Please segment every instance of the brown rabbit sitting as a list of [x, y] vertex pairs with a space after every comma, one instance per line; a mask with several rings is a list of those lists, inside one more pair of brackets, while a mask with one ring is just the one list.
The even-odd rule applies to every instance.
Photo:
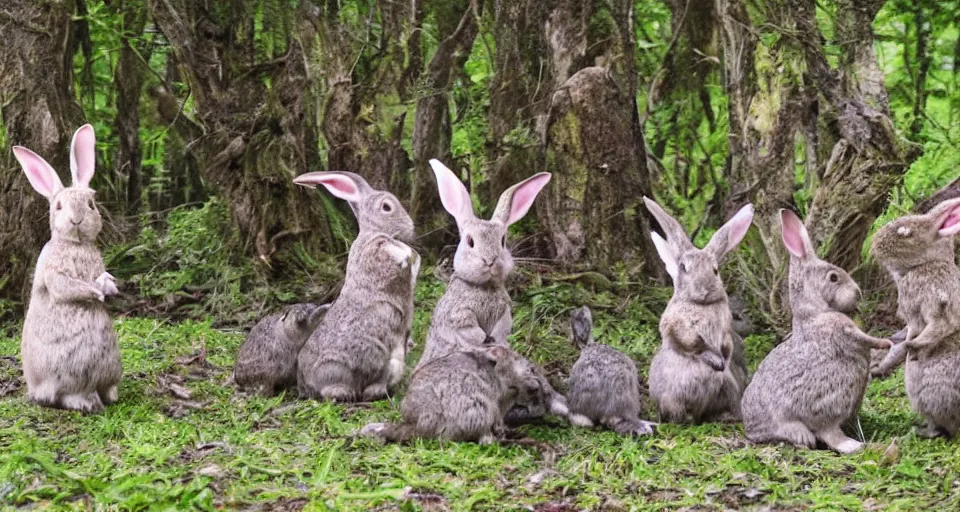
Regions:
[[898, 314], [907, 324], [906, 338], [901, 344], [907, 353], [905, 375], [906, 390], [912, 406], [927, 421], [927, 428], [920, 435], [954, 437], [960, 427], [960, 272], [954, 260], [953, 238], [960, 230], [960, 199], [952, 199], [943, 202], [925, 214], [900, 217], [883, 226], [874, 236], [870, 253], [889, 271], [898, 288]]
[[13, 151], [34, 189], [50, 200], [51, 240], [44, 246], [37, 263], [30, 300], [23, 328], [21, 355], [29, 400], [40, 405], [96, 413], [118, 399], [118, 387], [122, 372], [116, 332], [104, 302], [105, 297], [117, 293], [113, 277], [105, 271], [103, 260], [95, 242], [103, 224], [95, 202], [95, 192], [88, 187], [95, 171], [95, 135], [91, 125], [83, 125], [73, 136], [70, 155], [72, 187], [64, 188], [55, 170], [42, 158], [26, 148], [14, 146]]
[[725, 255], [738, 245], [751, 225], [753, 214], [753, 205], [746, 205], [717, 231], [703, 250], [697, 249], [688, 238], [681, 225], [652, 200], [644, 198], [647, 209], [654, 215], [667, 237], [666, 241], [656, 233], [651, 234], [659, 254], [673, 280], [675, 292], [660, 320], [661, 347], [652, 360], [649, 375], [650, 396], [657, 405], [661, 421], [676, 423], [722, 420], [728, 421], [740, 419], [740, 399], [747, 375], [746, 363], [742, 339], [733, 331], [731, 311], [718, 267]]
[[504, 431], [503, 417], [516, 401], [519, 393], [539, 391], [538, 379], [527, 361], [509, 348], [499, 345], [473, 347], [463, 351], [456, 351], [432, 360], [415, 371], [412, 377], [401, 406], [403, 422], [398, 424], [373, 423], [360, 430], [364, 435], [374, 435], [391, 442], [401, 442], [416, 438], [434, 438], [455, 441], [472, 441], [485, 444], [494, 442]]
[[641, 404], [637, 366], [631, 358], [611, 347], [597, 343], [591, 338], [592, 318], [589, 308], [581, 307], [573, 311], [571, 318], [572, 339], [582, 353], [570, 371], [569, 390], [567, 397], [570, 408], [570, 422], [575, 425], [590, 428], [599, 423], [623, 435], [645, 435], [654, 433], [655, 423], [640, 420]]
[[255, 325], [239, 349], [234, 370], [235, 383], [241, 388], [251, 390], [266, 396], [271, 396], [282, 390], [296, 386], [297, 380], [296, 367], [297, 355], [304, 344], [325, 315], [330, 305], [294, 304], [277, 313], [273, 313], [262, 319]]
[[413, 313], [410, 297], [420, 268], [420, 256], [408, 245], [386, 234], [360, 234], [350, 249], [350, 255], [347, 259], [347, 273], [342, 290], [300, 352], [297, 362], [297, 387], [302, 397], [317, 398], [345, 402], [381, 400], [403, 379], [404, 361]]
[[855, 310], [861, 294], [858, 286], [845, 271], [818, 258], [801, 220], [791, 211], [781, 210], [783, 241], [790, 254], [789, 289], [793, 320], [791, 338], [774, 348], [762, 362], [744, 393], [741, 406], [746, 437], [754, 443], [786, 442], [799, 447], [814, 448], [818, 439], [837, 452], [852, 453], [862, 449], [861, 443], [846, 436], [841, 429], [842, 424], [857, 415], [869, 378], [870, 348], [889, 348], [891, 342], [864, 334], [845, 313]]

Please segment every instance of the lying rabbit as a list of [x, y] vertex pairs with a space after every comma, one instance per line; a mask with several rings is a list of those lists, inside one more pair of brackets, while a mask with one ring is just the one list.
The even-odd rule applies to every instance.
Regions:
[[104, 263], [95, 242], [102, 226], [101, 217], [95, 202], [95, 192], [88, 187], [95, 171], [95, 135], [92, 126], [84, 125], [75, 132], [71, 145], [70, 163], [73, 186], [64, 188], [56, 172], [45, 160], [28, 149], [16, 146], [13, 151], [34, 189], [50, 201], [51, 240], [44, 246], [37, 262], [29, 306], [24, 323], [21, 353], [29, 400], [40, 405], [95, 413], [117, 400], [122, 371], [116, 332], [103, 300], [118, 291], [112, 276], [105, 272]]
[[271, 396], [282, 390], [295, 386], [297, 382], [296, 363], [299, 352], [324, 316], [330, 305], [297, 304], [286, 307], [283, 311], [269, 315], [256, 324], [239, 349], [234, 370], [235, 381], [240, 388], [252, 390], [266, 396]]
[[452, 352], [423, 365], [414, 372], [401, 406], [403, 422], [398, 424], [373, 423], [363, 428], [361, 434], [374, 435], [391, 442], [401, 442], [416, 438], [433, 438], [457, 441], [472, 441], [484, 444], [492, 443], [504, 433], [503, 415], [515, 404], [519, 393], [534, 393], [540, 386], [538, 379], [527, 360], [508, 348], [500, 345], [470, 347], [466, 350]]
[[622, 435], [645, 435], [654, 433], [655, 423], [640, 420], [641, 404], [637, 366], [631, 358], [611, 347], [597, 343], [592, 338], [592, 317], [589, 308], [582, 307], [573, 311], [571, 318], [572, 339], [582, 353], [570, 371], [568, 399], [570, 408], [570, 422], [575, 425], [588, 428], [600, 423]]
[[360, 234], [350, 249], [344, 285], [341, 292], [299, 354], [297, 379], [300, 396], [327, 399], [341, 402], [372, 401], [384, 398], [403, 378], [405, 357], [413, 314], [411, 296], [420, 264], [419, 255], [407, 245], [386, 234]]
[[874, 236], [870, 253], [890, 272], [898, 288], [898, 314], [908, 326], [905, 340], [899, 344], [907, 353], [905, 374], [906, 390], [912, 406], [927, 421], [927, 427], [919, 433], [926, 436], [955, 436], [960, 425], [960, 271], [955, 263], [953, 238], [960, 230], [960, 198], [945, 201], [925, 214], [900, 217], [883, 226]]
[[697, 249], [688, 238], [679, 222], [666, 213], [658, 204], [644, 197], [645, 204], [666, 234], [666, 241], [656, 233], [651, 234], [659, 255], [674, 283], [674, 294], [660, 320], [661, 347], [652, 360], [649, 375], [650, 395], [657, 405], [662, 421], [677, 423], [717, 420], [736, 420], [740, 418], [740, 400], [747, 373], [742, 339], [733, 331], [731, 311], [718, 267], [725, 255], [736, 247], [749, 229], [753, 216], [753, 206], [748, 204], [718, 230], [703, 250]]
[[845, 271], [818, 258], [801, 220], [790, 210], [781, 210], [782, 239], [791, 256], [789, 271], [789, 296], [793, 317], [791, 338], [774, 348], [762, 362], [743, 395], [742, 410], [746, 437], [755, 443], [786, 442], [799, 447], [814, 448], [818, 439], [835, 451], [846, 454], [861, 450], [862, 444], [842, 433], [841, 424], [857, 416], [869, 378], [870, 350], [888, 348], [891, 342], [867, 335], [845, 314], [854, 310], [861, 295], [860, 289]]

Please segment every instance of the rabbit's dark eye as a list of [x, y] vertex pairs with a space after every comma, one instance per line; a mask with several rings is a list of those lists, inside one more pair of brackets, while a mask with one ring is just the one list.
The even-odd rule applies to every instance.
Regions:
[[392, 211], [392, 207], [388, 202], [384, 202], [381, 207], [382, 211], [389, 213]]
[[90, 210], [95, 210], [95, 204], [93, 200], [90, 200], [88, 203]]
[[468, 235], [466, 238], [466, 242], [469, 248], [474, 248], [474, 241], [472, 237]]
[[56, 204], [55, 209], [58, 211], [62, 210], [62, 204], [59, 200]]
[[506, 247], [506, 238], [505, 234], [502, 238], [502, 246], [505, 247]]
[[837, 282], [839, 278], [837, 274], [833, 273], [831, 273], [830, 272], [829, 277], [830, 282], [835, 283]]
[[714, 275], [718, 275], [719, 273], [719, 272], [717, 267], [714, 267], [713, 270]]

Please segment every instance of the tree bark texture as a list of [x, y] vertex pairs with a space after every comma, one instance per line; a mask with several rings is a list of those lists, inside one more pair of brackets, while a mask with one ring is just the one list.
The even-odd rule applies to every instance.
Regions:
[[0, 11], [0, 37], [5, 48], [0, 54], [0, 100], [7, 144], [0, 152], [0, 245], [6, 253], [0, 260], [0, 298], [26, 301], [29, 296], [30, 277], [43, 244], [50, 239], [48, 201], [33, 190], [9, 148], [15, 145], [26, 146], [47, 160], [57, 170], [64, 184], [69, 184], [69, 148], [73, 132], [83, 124], [84, 116], [75, 96], [73, 84], [72, 18], [77, 4], [72, 0], [10, 0]]
[[644, 195], [649, 195], [649, 185], [644, 179], [647, 173], [645, 154], [636, 136], [638, 126], [635, 105], [631, 97], [620, 88], [608, 69], [590, 66], [578, 72], [553, 95], [547, 130], [545, 167], [554, 173], [553, 181], [544, 191], [538, 202], [538, 211], [546, 226], [557, 260], [567, 266], [582, 263], [598, 268], [610, 268], [622, 262], [633, 268], [644, 263], [650, 264], [649, 255], [655, 250], [649, 237], [650, 226], [641, 202]]
[[247, 253], [279, 269], [295, 242], [301, 242], [306, 250], [332, 249], [331, 236], [320, 201], [309, 191], [293, 185], [292, 180], [296, 175], [318, 168], [316, 99], [306, 65], [314, 56], [315, 24], [316, 13], [305, 3], [292, 12], [277, 8], [274, 16], [264, 16], [266, 32], [281, 35], [283, 52], [276, 49], [270, 55], [258, 50], [250, 21], [256, 2], [169, 0], [151, 0], [150, 8], [157, 25], [169, 41], [194, 101], [197, 125], [186, 129], [200, 134], [186, 145], [198, 163], [205, 181], [213, 186], [227, 202]]

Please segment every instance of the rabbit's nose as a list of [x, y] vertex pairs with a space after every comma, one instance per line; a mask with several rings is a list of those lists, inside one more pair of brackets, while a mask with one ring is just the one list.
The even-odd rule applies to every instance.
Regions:
[[76, 220], [71, 218], [70, 221], [73, 225], [77, 226], [81, 224], [83, 220], [84, 219]]

